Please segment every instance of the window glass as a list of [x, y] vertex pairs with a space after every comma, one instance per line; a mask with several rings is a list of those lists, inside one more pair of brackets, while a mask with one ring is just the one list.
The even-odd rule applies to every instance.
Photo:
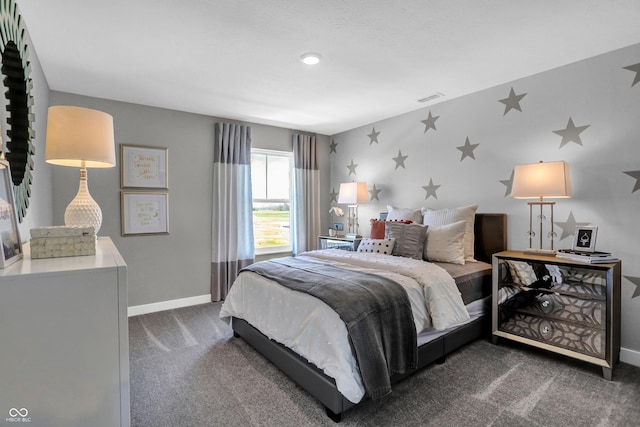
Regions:
[[252, 174], [253, 208], [253, 215], [254, 237], [256, 254], [260, 254], [291, 251], [291, 183], [292, 161], [292, 153], [253, 149], [251, 166]]

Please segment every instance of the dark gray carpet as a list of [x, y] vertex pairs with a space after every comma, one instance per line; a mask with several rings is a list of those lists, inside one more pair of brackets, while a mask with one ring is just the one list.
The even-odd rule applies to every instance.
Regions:
[[[446, 363], [429, 367], [415, 376], [395, 386], [391, 395], [378, 402], [369, 401], [345, 413], [340, 425], [347, 426], [594, 426], [640, 426], [640, 368], [624, 364], [617, 365], [612, 383], [601, 378], [599, 368], [525, 347], [502, 342], [497, 346], [480, 339], [448, 357]], [[220, 303], [214, 303], [129, 318], [130, 348], [131, 411], [133, 426], [317, 426], [336, 425], [325, 416], [324, 408], [242, 340], [232, 338], [232, 329], [218, 318]]]

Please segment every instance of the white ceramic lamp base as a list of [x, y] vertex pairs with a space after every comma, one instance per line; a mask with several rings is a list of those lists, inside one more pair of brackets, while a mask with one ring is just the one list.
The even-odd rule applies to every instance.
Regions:
[[88, 189], [87, 176], [86, 169], [82, 168], [80, 172], [80, 182], [78, 192], [75, 197], [66, 208], [64, 217], [66, 226], [83, 227], [90, 226], [94, 228], [96, 237], [101, 227], [102, 219], [102, 213], [100, 208], [96, 201], [90, 196]]

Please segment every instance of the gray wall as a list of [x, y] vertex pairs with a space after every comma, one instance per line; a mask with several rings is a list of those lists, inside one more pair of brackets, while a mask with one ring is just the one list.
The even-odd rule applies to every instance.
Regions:
[[[610, 251], [623, 260], [622, 302], [622, 347], [640, 352], [640, 334], [636, 331], [640, 320], [640, 231], [637, 212], [640, 207], [640, 191], [633, 191], [639, 181], [623, 172], [637, 171], [640, 179], [640, 84], [632, 85], [637, 74], [623, 68], [640, 62], [640, 44], [593, 58], [371, 124], [333, 136], [337, 153], [331, 153], [331, 188], [337, 190], [341, 182], [364, 181], [380, 190], [378, 199], [360, 207], [361, 234], [368, 235], [368, 218], [375, 217], [390, 204], [399, 207], [453, 207], [477, 203], [481, 212], [504, 212], [508, 214], [510, 249], [528, 248], [528, 208], [525, 200], [512, 199], [502, 181], [509, 181], [515, 164], [565, 160], [570, 164], [573, 183], [573, 198], [556, 200], [555, 223], [561, 249], [572, 246], [575, 227], [573, 221], [598, 226], [597, 249]], [[579, 134], [581, 144], [573, 141], [562, 144], [562, 136], [552, 132], [566, 128], [570, 117], [576, 127], [590, 126]], [[526, 93], [519, 104], [522, 111], [513, 108], [505, 114], [505, 104], [498, 101], [508, 97], [512, 86], [517, 95]], [[464, 147], [467, 137], [471, 144], [479, 144], [472, 152], [474, 158], [466, 156], [456, 147]], [[435, 122], [436, 130], [427, 128], [422, 122], [430, 113], [439, 117]], [[425, 189], [431, 178], [437, 186], [436, 198], [427, 196]], [[399, 149], [407, 157], [402, 165], [392, 159], [398, 157]], [[354, 176], [347, 167], [352, 162], [357, 165]], [[378, 134], [376, 142], [369, 137], [374, 128]]]
[[[121, 237], [120, 224], [120, 171], [119, 146], [117, 167], [109, 169], [92, 169], [88, 170], [89, 190], [103, 211], [103, 225], [99, 234], [111, 237], [127, 262], [129, 283], [129, 306], [134, 306], [210, 294], [211, 230], [211, 214], [214, 201], [212, 197], [212, 180], [214, 124], [225, 119], [51, 91], [50, 105], [74, 105], [105, 111], [114, 117], [116, 145], [126, 144], [168, 147], [169, 169], [169, 235]], [[54, 193], [53, 208], [55, 224], [64, 224], [64, 210], [77, 191], [78, 183], [78, 169], [55, 166], [53, 171]], [[250, 123], [254, 147], [287, 151], [292, 151], [292, 130]], [[329, 171], [328, 137], [320, 135], [322, 171]], [[328, 203], [328, 173], [322, 173], [323, 205]]]

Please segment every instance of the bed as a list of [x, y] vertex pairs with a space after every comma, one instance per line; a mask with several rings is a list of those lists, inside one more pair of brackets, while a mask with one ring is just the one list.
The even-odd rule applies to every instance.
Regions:
[[[348, 334], [340, 324], [340, 316], [310, 295], [300, 294], [254, 272], [245, 271], [239, 275], [221, 309], [221, 317], [230, 318], [235, 337], [242, 338], [325, 406], [327, 415], [338, 422], [343, 413], [371, 395], [363, 386], [364, 380], [359, 377], [359, 368], [348, 341], [343, 342]], [[473, 237], [474, 258], [479, 262], [468, 262], [463, 265], [444, 262], [427, 262], [386, 255], [365, 256], [361, 254], [331, 249], [302, 254], [293, 261], [321, 262], [342, 268], [349, 266], [354, 270], [371, 271], [369, 262], [386, 261], [388, 265], [380, 268], [390, 271], [388, 275], [395, 281], [394, 264], [398, 264], [400, 270], [429, 269], [446, 271], [461, 299], [468, 317], [440, 321], [440, 328], [433, 327], [438, 315], [435, 307], [431, 324], [419, 324], [419, 315], [415, 313], [415, 305], [409, 290], [414, 321], [418, 330], [415, 366], [392, 375], [388, 380], [392, 385], [434, 362], [442, 363], [448, 354], [490, 331], [491, 255], [506, 249], [507, 239], [506, 214], [474, 214]], [[285, 325], [273, 319], [273, 312], [279, 317], [299, 320], [287, 320]], [[320, 309], [332, 318], [314, 317], [316, 312], [320, 313]], [[265, 318], [260, 312], [269, 311], [271, 318]], [[340, 360], [334, 362], [333, 353]], [[439, 311], [448, 313], [448, 307]], [[338, 318], [336, 326], [330, 323]], [[334, 352], [327, 356], [324, 351]], [[441, 288], [434, 285], [431, 289]]]

